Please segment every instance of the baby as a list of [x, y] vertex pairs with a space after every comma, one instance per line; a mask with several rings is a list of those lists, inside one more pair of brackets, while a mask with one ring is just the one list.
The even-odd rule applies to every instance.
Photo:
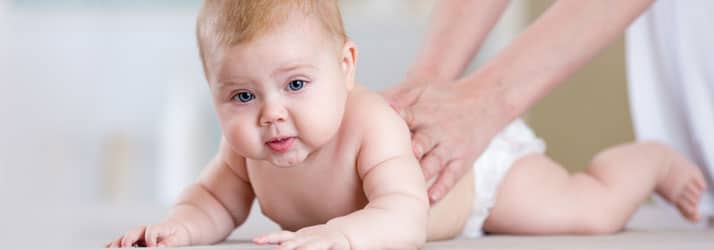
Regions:
[[202, 245], [220, 242], [245, 221], [254, 200], [259, 202], [263, 213], [285, 230], [254, 238], [256, 244], [276, 244], [281, 249], [417, 249], [427, 241], [477, 236], [482, 232], [525, 234], [592, 234], [618, 232], [640, 204], [654, 191], [676, 204], [684, 216], [692, 220], [699, 219], [696, 208], [705, 183], [697, 167], [669, 148], [655, 143], [630, 144], [608, 149], [597, 156], [585, 172], [571, 175], [543, 154], [544, 145], [523, 122], [517, 120], [499, 134], [465, 177], [438, 203], [430, 206], [426, 194], [426, 183], [411, 147], [409, 130], [398, 114], [377, 94], [356, 83], [354, 79], [357, 49], [345, 34], [336, 0], [262, 0], [258, 1], [208, 0], [204, 4], [197, 21], [199, 48], [206, 76], [223, 133], [219, 151], [195, 183], [185, 190], [163, 223], [141, 226], [128, 232], [106, 246], [110, 247]]

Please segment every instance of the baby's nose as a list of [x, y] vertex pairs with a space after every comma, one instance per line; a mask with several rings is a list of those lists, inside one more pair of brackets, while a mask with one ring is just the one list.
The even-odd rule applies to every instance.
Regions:
[[282, 105], [265, 105], [261, 113], [260, 120], [260, 126], [268, 126], [275, 123], [280, 122], [284, 122], [286, 119], [287, 113], [285, 109]]

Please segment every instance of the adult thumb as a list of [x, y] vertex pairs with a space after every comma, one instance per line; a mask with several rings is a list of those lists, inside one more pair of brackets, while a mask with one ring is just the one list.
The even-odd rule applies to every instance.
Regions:
[[401, 87], [396, 88], [392, 89], [383, 92], [383, 96], [392, 107], [396, 110], [402, 109], [406, 107], [411, 106], [415, 103], [417, 99], [420, 94], [420, 91], [413, 89], [409, 89]]
[[400, 116], [406, 123], [410, 130], [412, 130], [418, 126], [417, 121], [412, 107], [405, 107], [401, 108], [395, 108], [395, 109]]

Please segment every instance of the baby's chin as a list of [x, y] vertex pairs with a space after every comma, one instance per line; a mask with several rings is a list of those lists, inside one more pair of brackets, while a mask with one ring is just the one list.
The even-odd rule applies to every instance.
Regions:
[[270, 156], [267, 160], [269, 162], [273, 165], [277, 167], [283, 168], [287, 168], [294, 167], [300, 165], [304, 162], [307, 157], [307, 153], [300, 152], [294, 151], [290, 151], [292, 152], [287, 152], [282, 154], [274, 155]]

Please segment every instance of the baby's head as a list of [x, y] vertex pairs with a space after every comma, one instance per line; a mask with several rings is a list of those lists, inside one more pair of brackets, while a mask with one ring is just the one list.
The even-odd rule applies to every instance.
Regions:
[[247, 158], [269, 161], [278, 166], [293, 166], [302, 162], [314, 151], [327, 143], [336, 135], [342, 120], [348, 93], [354, 85], [354, 69], [357, 49], [345, 35], [339, 10], [335, 0], [206, 0], [197, 20], [197, 37], [205, 74], [211, 91], [215, 108], [226, 140], [235, 152]]

